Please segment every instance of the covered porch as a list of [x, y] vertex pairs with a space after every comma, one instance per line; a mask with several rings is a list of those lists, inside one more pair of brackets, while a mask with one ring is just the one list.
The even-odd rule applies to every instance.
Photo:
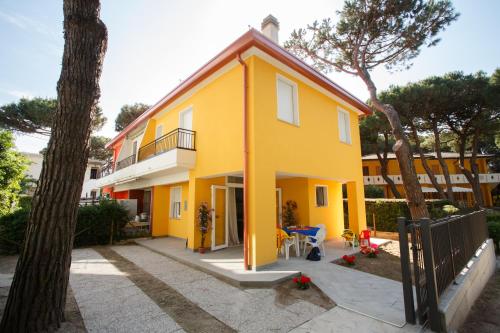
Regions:
[[[186, 240], [172, 237], [161, 237], [163, 238], [145, 239], [139, 239], [135, 240], [136, 243], [153, 251], [171, 258], [189, 266], [213, 275], [227, 282], [237, 286], [252, 287], [262, 287], [271, 286], [297, 275], [308, 270], [308, 267], [312, 268], [327, 265], [332, 265], [332, 261], [341, 257], [345, 254], [351, 254], [359, 251], [359, 248], [353, 248], [345, 245], [343, 240], [339, 238], [332, 239], [325, 242], [325, 256], [321, 258], [321, 261], [315, 262], [308, 261], [303, 255], [297, 257], [293, 251], [288, 261], [281, 254], [278, 259], [275, 263], [257, 271], [244, 269], [243, 254], [243, 245], [233, 246], [220, 250], [206, 252], [204, 255], [193, 251], [186, 247]], [[377, 244], [382, 244], [388, 240], [382, 239], [372, 238], [372, 243]]]

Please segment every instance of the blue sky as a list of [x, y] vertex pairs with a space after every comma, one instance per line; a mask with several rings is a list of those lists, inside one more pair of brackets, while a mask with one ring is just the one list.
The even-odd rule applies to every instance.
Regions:
[[[109, 38], [101, 82], [101, 105], [108, 120], [107, 124], [99, 134], [110, 137], [114, 136], [114, 120], [123, 104], [138, 102], [153, 104], [212, 57], [246, 31], [249, 26], [259, 29], [261, 20], [271, 12], [280, 22], [280, 41], [285, 41], [294, 28], [303, 27], [316, 19], [335, 16], [335, 10], [340, 9], [344, 1], [320, 0], [306, 2], [293, 0], [282, 1], [256, 0], [252, 1], [222, 0], [102, 0], [102, 18], [108, 28]], [[22, 97], [56, 97], [56, 84], [59, 76], [63, 45], [62, 22], [62, 1], [0, 0], [0, 105], [15, 101]], [[461, 70], [468, 73], [483, 70], [490, 73], [500, 65], [500, 24], [497, 17], [500, 12], [500, 0], [458, 0], [453, 3], [462, 16], [440, 35], [442, 41], [435, 47], [423, 50], [410, 70], [390, 74], [381, 69], [374, 72], [373, 77], [380, 90], [393, 84], [401, 84], [456, 70]], [[368, 95], [366, 88], [358, 78], [334, 72], [330, 78], [364, 100]], [[37, 152], [45, 146], [47, 139], [34, 136], [17, 136], [16, 141], [19, 150]]]

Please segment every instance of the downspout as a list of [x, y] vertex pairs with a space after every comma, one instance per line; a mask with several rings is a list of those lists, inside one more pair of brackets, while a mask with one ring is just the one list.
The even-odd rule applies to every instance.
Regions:
[[247, 64], [242, 60], [240, 52], [237, 56], [238, 62], [242, 65], [243, 69], [243, 151], [244, 155], [243, 174], [243, 214], [244, 238], [243, 242], [244, 256], [244, 269], [247, 270], [249, 269], [249, 258], [248, 251], [249, 253], [248, 234], [248, 164], [248, 126], [247, 121], [248, 115], [247, 86], [248, 88], [247, 79], [247, 70], [248, 72]]

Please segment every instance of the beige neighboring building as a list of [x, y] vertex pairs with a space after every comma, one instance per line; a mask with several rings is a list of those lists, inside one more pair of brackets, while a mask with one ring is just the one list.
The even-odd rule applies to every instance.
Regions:
[[[100, 171], [105, 162], [99, 160], [89, 159], [88, 161], [87, 168], [85, 173], [81, 196], [82, 199], [87, 198], [97, 198], [100, 194], [100, 189], [96, 186], [96, 182], [100, 175]], [[26, 172], [27, 176], [37, 181], [39, 178], [42, 170], [43, 158], [42, 154], [26, 152], [21, 152], [27, 159], [29, 159], [30, 163]], [[33, 195], [34, 187], [28, 194]]]

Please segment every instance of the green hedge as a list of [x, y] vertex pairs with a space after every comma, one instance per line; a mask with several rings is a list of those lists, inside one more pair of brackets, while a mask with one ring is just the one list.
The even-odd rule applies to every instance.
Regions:
[[[124, 236], [122, 230], [128, 220], [127, 212], [124, 208], [114, 201], [101, 201], [98, 205], [81, 207], [79, 208], [74, 243], [74, 247], [109, 244], [111, 236], [111, 225], [113, 222], [113, 240], [121, 240]], [[10, 214], [0, 218], [0, 252], [9, 254], [18, 253], [21, 249], [30, 210], [29, 205]]]
[[[373, 228], [373, 218], [375, 214], [376, 230], [380, 231], [397, 232], [397, 217], [403, 217], [410, 218], [410, 213], [405, 199], [365, 199], [367, 225]], [[451, 204], [446, 200], [426, 200], [427, 207], [432, 218], [435, 219], [444, 217], [450, 214], [447, 208], [443, 207]], [[344, 200], [344, 226], [348, 229], [348, 209], [347, 200]], [[456, 212], [455, 214], [463, 213], [462, 211], [460, 212]]]
[[488, 212], [487, 219], [488, 229], [490, 238], [492, 238], [494, 242], [497, 254], [498, 253], [500, 253], [500, 247], [499, 249], [500, 243], [500, 212]]

